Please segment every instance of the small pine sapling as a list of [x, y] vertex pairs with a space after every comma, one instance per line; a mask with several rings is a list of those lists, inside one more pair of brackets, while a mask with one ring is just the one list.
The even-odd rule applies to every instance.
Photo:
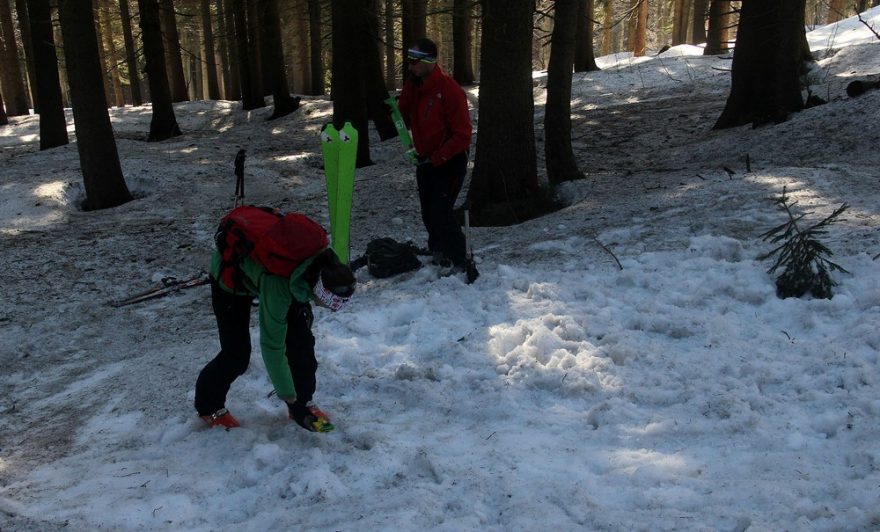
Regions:
[[836, 285], [829, 273], [833, 271], [850, 273], [839, 265], [829, 260], [833, 253], [819, 241], [819, 237], [826, 234], [828, 226], [838, 220], [839, 216], [850, 207], [845, 202], [825, 219], [805, 229], [801, 229], [798, 224], [809, 212], [795, 216], [792, 210], [796, 203], [790, 203], [784, 188], [782, 196], [773, 200], [788, 216], [787, 222], [764, 233], [761, 238], [774, 244], [780, 244], [775, 249], [758, 257], [759, 261], [775, 257], [775, 262], [768, 270], [768, 274], [773, 274], [782, 267], [783, 271], [776, 281], [777, 295], [782, 298], [801, 297], [809, 292], [816, 298], [831, 299], [833, 296], [831, 288]]

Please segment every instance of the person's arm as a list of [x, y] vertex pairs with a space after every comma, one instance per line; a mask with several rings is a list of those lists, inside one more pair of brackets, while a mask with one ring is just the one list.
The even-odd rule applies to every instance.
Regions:
[[267, 272], [260, 278], [259, 289], [259, 312], [260, 342], [261, 352], [268, 375], [277, 395], [285, 401], [293, 401], [296, 395], [291, 372], [286, 356], [286, 340], [288, 325], [287, 318], [293, 299], [288, 287], [288, 278], [272, 275]]
[[436, 167], [445, 164], [449, 159], [470, 148], [472, 133], [472, 126], [468, 109], [467, 99], [463, 91], [455, 82], [450, 79], [444, 91], [444, 101], [442, 109], [444, 122], [447, 130], [447, 135], [443, 143], [431, 156], [431, 164]]

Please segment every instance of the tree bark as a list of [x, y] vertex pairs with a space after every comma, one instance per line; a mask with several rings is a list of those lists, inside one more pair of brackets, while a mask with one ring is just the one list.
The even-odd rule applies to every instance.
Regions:
[[209, 100], [220, 100], [220, 94], [217, 70], [211, 10], [211, 0], [201, 0], [201, 11], [204, 40], [204, 60], [206, 67], [206, 78]]
[[803, 68], [802, 47], [805, 0], [743, 0], [735, 54], [733, 59], [731, 91], [724, 110], [715, 125], [715, 129], [733, 127], [749, 123], [756, 125], [783, 122], [789, 114], [803, 109], [804, 102], [802, 98], [799, 78]]
[[36, 87], [36, 77], [33, 53], [31, 31], [31, 25], [29, 19], [29, 12], [27, 7], [26, 0], [15, 0], [15, 8], [18, 15], [18, 20], [25, 60], [27, 76], [29, 80], [28, 86], [30, 99], [35, 113], [39, 113], [39, 102]]
[[143, 98], [140, 86], [140, 73], [138, 68], [133, 36], [132, 34], [130, 8], [128, 0], [119, 0], [119, 3], [126, 54], [126, 63], [128, 72], [131, 100], [133, 106], [138, 106], [143, 104]]
[[125, 99], [122, 88], [119, 72], [119, 64], [113, 37], [112, 26], [108, 4], [110, 0], [97, 0], [97, 7], [99, 11], [101, 20], [101, 26], [105, 29], [102, 33], [103, 47], [105, 51], [105, 67], [109, 76], [110, 85], [113, 92], [113, 99], [116, 105], [123, 108], [125, 104]]
[[262, 49], [266, 56], [266, 62], [269, 67], [269, 74], [274, 103], [273, 112], [269, 119], [273, 119], [288, 115], [299, 108], [300, 98], [291, 97], [286, 73], [277, 0], [263, 0], [263, 19], [265, 27], [265, 38]]
[[173, 0], [159, 0], [161, 29], [164, 37], [163, 45], [165, 49], [167, 76], [171, 93], [172, 102], [179, 102], [188, 101], [189, 97], [184, 74], [181, 53], [179, 33], [177, 27], [176, 17]]
[[691, 44], [700, 44], [706, 42], [706, 30], [707, 8], [709, 0], [694, 0], [693, 7], [693, 19], [691, 36], [690, 40]]
[[243, 110], [251, 110], [264, 107], [265, 101], [262, 92], [262, 85], [260, 77], [259, 56], [252, 53], [252, 49], [257, 43], [251, 44], [251, 40], [256, 39], [251, 33], [249, 18], [253, 13], [248, 11], [247, 0], [233, 0], [235, 23], [235, 31], [236, 45], [239, 61], [239, 76]]
[[23, 78], [18, 59], [18, 47], [16, 42], [11, 10], [9, 0], [0, 0], [0, 84], [2, 91], [6, 96], [6, 111], [9, 116], [29, 115], [29, 104]]
[[139, 0], [140, 24], [146, 65], [145, 70], [147, 74], [152, 104], [152, 118], [147, 141], [161, 141], [181, 134], [173, 109], [170, 90], [166, 72], [164, 44], [161, 32], [161, 24], [157, 0]]
[[644, 57], [646, 50], [646, 39], [648, 12], [648, 5], [647, 0], [637, 0], [634, 29], [632, 41], [632, 51], [634, 57]]
[[479, 133], [477, 139], [475, 163], [468, 198], [471, 204], [471, 221], [476, 225], [507, 225], [521, 222], [537, 214], [536, 208], [539, 195], [534, 130], [534, 109], [531, 59], [533, 8], [532, 2], [507, 2], [500, 0], [484, 0], [482, 5], [483, 13], [481, 60], [481, 86], [479, 98]]
[[575, 72], [583, 72], [596, 71], [600, 70], [596, 63], [593, 41], [594, 37], [593, 24], [594, 0], [579, 0], [576, 22], [575, 50], [574, 55], [574, 68]]
[[728, 48], [726, 40], [727, 33], [726, 28], [729, 18], [728, 13], [730, 9], [730, 4], [729, 0], [710, 0], [709, 18], [707, 34], [707, 44], [704, 50], [704, 55], [717, 55], [726, 52]]
[[547, 100], [544, 119], [545, 155], [548, 178], [552, 185], [583, 177], [576, 164], [571, 144], [571, 104], [572, 70], [576, 46], [575, 40], [581, 2], [577, 0], [555, 0], [554, 21], [547, 78]]
[[472, 39], [472, 0], [454, 0], [453, 11], [453, 78], [461, 85], [465, 86], [474, 84], [475, 79], [472, 59], [472, 50], [473, 46]]
[[387, 89], [392, 90], [396, 87], [397, 72], [395, 42], [394, 15], [394, 10], [392, 0], [385, 0], [384, 5], [384, 36], [385, 44], [384, 48], [385, 66], [385, 81]]
[[35, 88], [40, 104], [40, 149], [44, 150], [68, 144], [67, 126], [58, 71], [58, 63], [56, 55], [49, 0], [28, 0], [28, 7], [35, 75]]
[[379, 46], [380, 41], [378, 15], [377, 11], [371, 6], [364, 10], [362, 16], [364, 21], [361, 25], [360, 34], [364, 51], [364, 60], [362, 64], [365, 82], [365, 94], [368, 116], [373, 123], [381, 141], [399, 136], [397, 130], [390, 116], [385, 110], [384, 101], [390, 97], [385, 83]]
[[59, 0], [61, 28], [65, 44], [65, 56], [70, 84], [77, 143], [86, 196], [82, 206], [83, 210], [94, 210], [114, 207], [133, 200], [123, 176], [103, 91], [101, 66], [98, 57], [98, 44], [90, 0]]
[[236, 38], [236, 31], [233, 0], [218, 0], [223, 6], [223, 14], [222, 19], [225, 32], [223, 41], [226, 49], [226, 66], [224, 70], [228, 75], [228, 83], [225, 88], [225, 98], [228, 100], [238, 100], [242, 98], [240, 78], [240, 63], [238, 55], [238, 50]]
[[361, 167], [373, 164], [370, 158], [369, 148], [368, 117], [366, 94], [365, 58], [364, 41], [361, 32], [366, 23], [365, 14], [367, 6], [366, 0], [347, 1], [344, 7], [338, 2], [331, 2], [333, 56], [332, 67], [331, 98], [333, 102], [333, 123], [338, 130], [346, 121], [351, 122], [359, 134], [356, 166]]
[[312, 75], [312, 84], [310, 94], [317, 95], [325, 94], [323, 58], [322, 33], [322, 13], [320, 0], [308, 0], [309, 19], [310, 59]]

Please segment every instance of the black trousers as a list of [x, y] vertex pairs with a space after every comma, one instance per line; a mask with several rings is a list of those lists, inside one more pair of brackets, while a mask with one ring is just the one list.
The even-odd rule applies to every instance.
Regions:
[[451, 159], [444, 165], [436, 168], [429, 164], [417, 166], [417, 181], [423, 222], [428, 233], [428, 246], [430, 251], [442, 253], [457, 265], [464, 265], [466, 258], [466, 247], [465, 238], [460, 225], [454, 215], [453, 208], [466, 176], [468, 156], [466, 152], [462, 152]]
[[[199, 415], [209, 415], [225, 407], [226, 396], [233, 381], [247, 370], [251, 356], [250, 319], [253, 297], [235, 295], [223, 290], [213, 278], [211, 284], [212, 305], [217, 322], [221, 351], [201, 371], [196, 382], [195, 407]], [[288, 327], [286, 339], [286, 355], [299, 401], [307, 402], [311, 400], [316, 388], [316, 372], [318, 366], [314, 350], [315, 340], [311, 330], [313, 316], [310, 304], [294, 302], [287, 315]]]

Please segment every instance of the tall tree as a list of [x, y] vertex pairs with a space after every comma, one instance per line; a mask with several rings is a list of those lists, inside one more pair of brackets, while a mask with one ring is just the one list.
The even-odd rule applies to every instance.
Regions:
[[123, 176], [103, 91], [101, 66], [98, 56], [98, 43], [90, 0], [59, 0], [59, 16], [65, 45], [64, 49], [70, 87], [77, 143], [86, 196], [82, 206], [83, 210], [94, 210], [114, 207], [133, 200]]
[[152, 104], [152, 116], [148, 141], [161, 141], [181, 134], [173, 109], [165, 62], [165, 55], [158, 4], [157, 0], [139, 0], [140, 24], [146, 65], [145, 70], [147, 74]]
[[235, 36], [239, 67], [239, 78], [243, 110], [251, 110], [264, 107], [265, 103], [262, 90], [260, 62], [260, 56], [254, 53], [256, 48], [256, 36], [252, 31], [252, 26], [248, 19], [253, 19], [254, 11], [247, 8], [248, 0], [233, 0], [233, 4], [235, 27]]
[[398, 136], [396, 128], [390, 116], [385, 110], [384, 101], [390, 97], [384, 79], [379, 46], [380, 41], [377, 2], [374, 0], [370, 0], [363, 14], [364, 22], [360, 30], [360, 34], [364, 51], [364, 59], [362, 66], [364, 71], [365, 97], [369, 119], [373, 122], [382, 141]]
[[183, 68], [179, 35], [176, 18], [176, 14], [173, 0], [159, 0], [160, 12], [160, 20], [163, 38], [163, 46], [166, 56], [166, 67], [169, 86], [171, 92], [172, 102], [188, 101], [189, 99]]
[[135, 47], [132, 33], [130, 8], [128, 0], [119, 0], [119, 4], [126, 56], [126, 60], [129, 82], [131, 101], [133, 106], [138, 106], [143, 104], [143, 97], [141, 93], [140, 80], [140, 75], [138, 67]]
[[312, 75], [312, 83], [310, 94], [317, 95], [324, 94], [325, 88], [324, 79], [322, 35], [322, 12], [320, 0], [308, 0], [309, 23], [310, 49], [310, 60]]
[[333, 50], [332, 67], [331, 98], [333, 102], [333, 124], [340, 129], [346, 121], [350, 121], [359, 134], [356, 167], [362, 167], [372, 164], [370, 157], [368, 127], [368, 119], [366, 87], [364, 39], [361, 34], [366, 23], [365, 13], [368, 5], [367, 0], [353, 0], [344, 3], [331, 2], [332, 32], [332, 46]]
[[36, 76], [33, 55], [32, 40], [30, 28], [29, 14], [27, 6], [26, 0], [15, 0], [15, 8], [17, 13], [22, 43], [22, 47], [24, 52], [27, 75], [30, 81], [29, 85], [31, 102], [35, 113], [38, 113], [39, 103], [35, 82]]
[[0, 85], [6, 97], [6, 109], [8, 116], [17, 116], [29, 114], [29, 105], [24, 82], [18, 59], [18, 50], [9, 0], [0, 0]]
[[583, 177], [575, 161], [571, 143], [571, 103], [572, 67], [574, 60], [576, 29], [578, 21], [579, 0], [555, 0], [554, 22], [551, 40], [551, 50], [548, 68], [547, 83], [547, 98], [544, 122], [545, 146], [545, 156], [549, 182], [555, 184]]
[[804, 28], [805, 0], [743, 0], [737, 37], [736, 50], [732, 64], [731, 89], [725, 108], [714, 127], [718, 129], [752, 123], [756, 125], [784, 121], [790, 113], [801, 110], [804, 104], [801, 94], [800, 75], [803, 70], [802, 51]]
[[56, 55], [49, 0], [28, 0], [28, 7], [34, 64], [36, 91], [40, 105], [39, 111], [40, 119], [40, 149], [43, 150], [62, 145], [68, 144], [67, 125], [64, 110], [58, 71], [58, 63]]
[[690, 44], [700, 44], [706, 42], [706, 31], [707, 9], [709, 0], [694, 0], [693, 5], [693, 20]]
[[384, 17], [384, 48], [385, 70], [385, 80], [386, 88], [390, 90], [396, 88], [397, 68], [395, 41], [394, 8], [392, 0], [385, 0], [383, 13]]
[[105, 62], [106, 70], [109, 74], [110, 86], [113, 92], [113, 99], [118, 107], [124, 107], [125, 101], [119, 71], [119, 63], [117, 60], [117, 56], [111, 17], [109, 6], [110, 0], [97, 0], [96, 5], [104, 31], [99, 37], [99, 47], [103, 43], [103, 48], [105, 52]]
[[273, 96], [274, 106], [270, 120], [290, 114], [299, 108], [300, 98], [291, 96], [286, 73], [281, 33], [280, 18], [277, 0], [262, 0], [264, 33], [264, 39], [262, 48], [265, 58]]
[[574, 72], [583, 72], [596, 71], [600, 70], [596, 63], [593, 41], [594, 37], [593, 24], [594, 0], [579, 0], [576, 18], [576, 26], [574, 60]]
[[473, 0], [454, 0], [453, 9], [453, 78], [461, 85], [472, 85], [475, 80], [472, 58], [472, 52], [473, 44], [472, 40], [473, 24], [472, 20]]
[[723, 53], [728, 49], [727, 44], [727, 28], [729, 24], [730, 0], [710, 0], [709, 16], [706, 46], [704, 50], [704, 55], [715, 55]]
[[501, 0], [484, 0], [482, 4], [481, 88], [479, 98], [479, 133], [477, 139], [475, 162], [468, 198], [471, 204], [471, 220], [477, 225], [503, 225], [521, 222], [534, 214], [535, 201], [538, 197], [537, 165], [534, 131], [534, 109], [531, 60], [532, 40], [533, 2], [508, 2]]
[[201, 12], [204, 40], [204, 60], [206, 68], [208, 93], [208, 98], [212, 100], [220, 100], [220, 95], [216, 61], [213, 29], [212, 25], [211, 0], [201, 0]]
[[636, 0], [634, 21], [631, 44], [631, 48], [634, 57], [644, 57], [646, 50], [646, 40], [648, 13], [648, 0]]
[[225, 48], [226, 52], [224, 55], [226, 59], [224, 63], [224, 81], [225, 91], [224, 95], [226, 100], [237, 100], [242, 98], [240, 80], [240, 66], [238, 56], [238, 51], [235, 28], [233, 0], [217, 0], [222, 6], [222, 14], [221, 18], [225, 32], [223, 39], [221, 39], [221, 50]]

